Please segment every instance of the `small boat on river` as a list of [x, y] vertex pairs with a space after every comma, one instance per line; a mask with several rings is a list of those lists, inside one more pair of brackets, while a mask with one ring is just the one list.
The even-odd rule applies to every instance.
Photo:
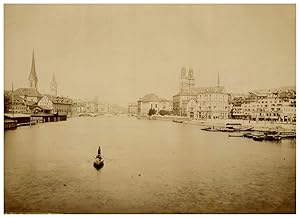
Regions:
[[233, 132], [236, 130], [229, 128], [225, 127], [222, 127], [218, 128], [218, 131], [225, 132]]
[[102, 157], [99, 155], [98, 154], [95, 158], [94, 162], [93, 163], [94, 167], [97, 169], [99, 169], [103, 167], [104, 165], [104, 161], [103, 157]]
[[282, 137], [280, 135], [276, 134], [266, 134], [264, 139], [270, 141], [277, 141], [281, 140]]
[[219, 130], [215, 128], [214, 127], [214, 126], [210, 127], [205, 127], [200, 130], [202, 130], [214, 132], [217, 132]]
[[278, 133], [280, 137], [281, 135], [281, 138], [296, 138], [296, 133], [294, 132], [280, 132]]
[[251, 138], [253, 137], [252, 133], [246, 133], [245, 132], [244, 137]]

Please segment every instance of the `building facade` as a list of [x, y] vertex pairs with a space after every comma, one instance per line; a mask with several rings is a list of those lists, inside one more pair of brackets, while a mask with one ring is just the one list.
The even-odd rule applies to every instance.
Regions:
[[168, 111], [168, 110], [172, 108], [171, 104], [172, 104], [171, 102], [165, 99], [161, 98], [159, 98], [156, 94], [152, 93], [150, 94], [148, 94], [141, 98], [137, 101], [137, 114], [140, 115], [148, 115], [150, 109], [154, 109], [156, 113], [157, 113], [162, 110]]
[[230, 108], [229, 105], [229, 95], [224, 91], [224, 87], [220, 86], [220, 79], [218, 73], [217, 86], [209, 87], [196, 87], [193, 72], [191, 69], [187, 74], [184, 66], [181, 70], [180, 83], [180, 88], [178, 93], [173, 96], [173, 111], [175, 115], [182, 116], [186, 116], [193, 119], [206, 118], [224, 118], [222, 119], [228, 118]]
[[128, 104], [128, 114], [132, 115], [136, 115], [138, 110], [138, 105], [135, 103], [132, 103]]

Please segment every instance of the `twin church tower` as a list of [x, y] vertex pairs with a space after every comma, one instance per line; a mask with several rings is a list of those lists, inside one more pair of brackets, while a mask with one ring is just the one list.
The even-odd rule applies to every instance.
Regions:
[[[181, 92], [187, 90], [192, 90], [195, 86], [195, 80], [194, 76], [193, 69], [190, 68], [188, 72], [187, 71], [185, 66], [184, 65], [181, 69], [180, 81], [179, 85], [179, 89]], [[217, 86], [219, 89], [220, 85], [220, 81], [219, 72], [218, 75], [217, 82]]]
[[[28, 80], [29, 88], [33, 88], [37, 90], [38, 88], [38, 80], [36, 72], [35, 63], [35, 59], [34, 52], [33, 50], [32, 60], [31, 69]], [[48, 93], [54, 96], [57, 96], [57, 83], [55, 78], [55, 74], [53, 72], [53, 76], [50, 85], [50, 93]]]

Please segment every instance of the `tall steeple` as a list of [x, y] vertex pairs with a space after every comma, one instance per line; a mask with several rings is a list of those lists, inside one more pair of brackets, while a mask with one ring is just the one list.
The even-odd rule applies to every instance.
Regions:
[[28, 79], [29, 81], [29, 88], [33, 88], [37, 89], [37, 85], [38, 79], [36, 74], [35, 61], [34, 52], [33, 50], [32, 61], [32, 62], [30, 74]]
[[53, 75], [50, 85], [50, 94], [54, 96], [57, 96], [57, 84], [54, 72]]
[[217, 83], [217, 87], [221, 86], [220, 85], [219, 72], [218, 73], [218, 78]]

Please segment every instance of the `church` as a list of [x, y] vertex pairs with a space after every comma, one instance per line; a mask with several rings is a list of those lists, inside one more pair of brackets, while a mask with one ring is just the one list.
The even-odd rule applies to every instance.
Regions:
[[[7, 96], [12, 98], [12, 102], [13, 102], [11, 110], [15, 112], [31, 114], [52, 114], [67, 115], [71, 112], [72, 100], [67, 98], [58, 96], [57, 93], [57, 84], [55, 74], [53, 74], [52, 79], [50, 83], [50, 87], [49, 94], [41, 94], [38, 90], [38, 78], [36, 70], [35, 56], [33, 51], [32, 57], [31, 68], [28, 79], [28, 88], [19, 88], [12, 93]], [[23, 109], [15, 111], [16, 108], [21, 108]], [[18, 106], [15, 105], [17, 102]]]
[[218, 76], [217, 86], [207, 87], [195, 87], [195, 80], [193, 72], [193, 69], [186, 70], [184, 65], [181, 70], [179, 85], [179, 92], [173, 96], [173, 111], [175, 115], [182, 116], [186, 116], [192, 119], [224, 119], [228, 118], [229, 111], [229, 107], [228, 98], [229, 94], [225, 92], [224, 87], [220, 85], [219, 73]]

